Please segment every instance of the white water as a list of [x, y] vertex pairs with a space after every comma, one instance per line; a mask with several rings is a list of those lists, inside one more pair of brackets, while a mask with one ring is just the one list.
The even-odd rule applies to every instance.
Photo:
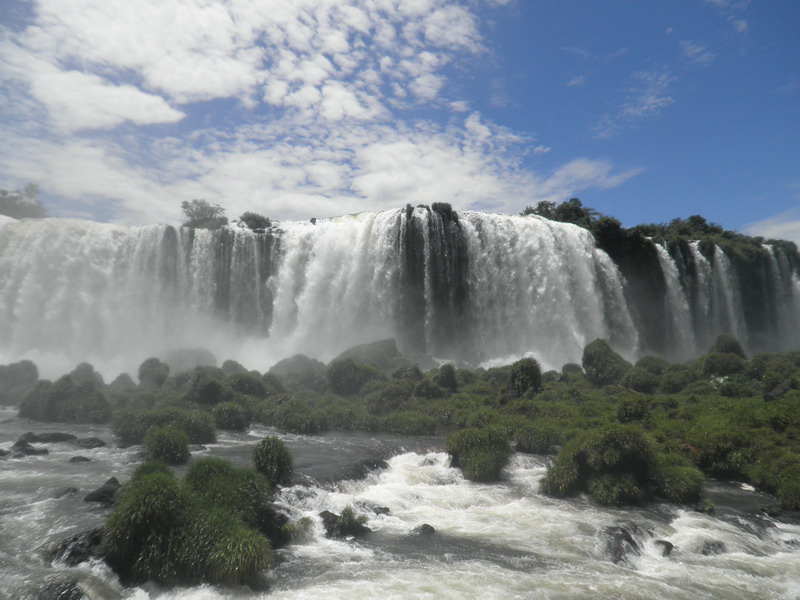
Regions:
[[655, 244], [658, 257], [665, 281], [667, 293], [665, 300], [667, 313], [671, 325], [669, 332], [674, 340], [672, 347], [672, 358], [678, 360], [683, 357], [696, 355], [697, 350], [694, 335], [694, 329], [692, 321], [692, 315], [685, 290], [680, 281], [680, 276], [677, 266], [665, 247], [659, 244]]
[[[280, 230], [260, 236], [246, 230], [195, 231], [158, 226], [129, 228], [85, 221], [48, 219], [4, 223], [0, 232], [0, 363], [29, 358], [35, 361], [46, 376], [59, 375], [86, 359], [107, 377], [135, 369], [147, 356], [162, 356], [172, 348], [210, 348], [220, 361], [230, 357], [262, 372], [281, 358], [300, 352], [326, 361], [353, 345], [394, 336], [404, 352], [428, 352], [448, 360], [498, 361], [533, 354], [549, 369], [580, 360], [583, 347], [597, 337], [611, 338], [618, 350], [632, 358], [638, 338], [624, 299], [620, 273], [583, 228], [538, 219], [464, 212], [460, 217], [466, 240], [466, 291], [463, 309], [435, 294], [434, 269], [452, 268], [451, 277], [461, 277], [453, 256], [440, 215], [418, 207], [410, 215], [401, 210], [361, 214], [310, 223], [280, 223]], [[404, 232], [413, 225], [422, 234], [421, 265], [425, 284], [417, 307], [406, 297]], [[423, 348], [410, 346], [408, 323], [424, 323]]]
[[[538, 486], [547, 466], [547, 458], [515, 454], [502, 482], [489, 485], [469, 482], [448, 465], [447, 454], [434, 450], [398, 454], [388, 460], [389, 469], [374, 472], [364, 479], [323, 486], [311, 483], [282, 490], [276, 501], [294, 518], [310, 516], [316, 524], [310, 541], [279, 551], [280, 561], [269, 573], [270, 590], [256, 594], [243, 588], [192, 587], [166, 590], [150, 585], [125, 591], [109, 570], [97, 562], [72, 568], [46, 565], [41, 551], [66, 538], [100, 524], [107, 511], [82, 502], [83, 495], [113, 475], [125, 481], [136, 465], [138, 448], [81, 450], [67, 443], [48, 444], [49, 455], [0, 461], [0, 564], [2, 568], [2, 600], [33, 600], [25, 593], [52, 575], [77, 576], [90, 600], [226, 600], [440, 598], [598, 598], [687, 599], [796, 599], [800, 589], [800, 527], [745, 517], [742, 508], [750, 511], [775, 500], [762, 494], [711, 482], [707, 491], [716, 499], [719, 516], [704, 515], [671, 505], [657, 505], [644, 509], [616, 510], [594, 507], [584, 499], [560, 500], [540, 496]], [[324, 509], [339, 512], [349, 504], [364, 512], [369, 505], [389, 507], [390, 515], [371, 515], [367, 524], [375, 532], [363, 541], [327, 540], [317, 514]], [[363, 446], [367, 440], [358, 434], [332, 433], [322, 437], [282, 436], [299, 458], [337, 456]], [[258, 428], [244, 434], [226, 434], [195, 456], [216, 455], [246, 465], [257, 440], [275, 430]], [[635, 538], [642, 544], [642, 554], [618, 565], [612, 564], [606, 551], [604, 529], [622, 523], [636, 525], [644, 532]], [[0, 410], [5, 426], [0, 433], [0, 447], [7, 448], [23, 431], [62, 431], [66, 428], [14, 419], [12, 410]], [[78, 436], [94, 435], [112, 442], [109, 430], [102, 426], [65, 426]], [[432, 525], [437, 533], [429, 539], [410, 536], [411, 530], [424, 523]], [[710, 541], [724, 542], [725, 553], [703, 556], [703, 544]], [[69, 485], [80, 488], [77, 495], [53, 499], [54, 492]], [[670, 541], [675, 547], [670, 557], [663, 557], [655, 540]], [[92, 458], [89, 463], [67, 463], [76, 453]]]
[[715, 245], [712, 282], [712, 291], [715, 309], [714, 316], [714, 324], [716, 332], [734, 334], [746, 348], [748, 341], [746, 330], [742, 327], [744, 320], [740, 298], [734, 282], [736, 281], [732, 266], [729, 259], [719, 247]]

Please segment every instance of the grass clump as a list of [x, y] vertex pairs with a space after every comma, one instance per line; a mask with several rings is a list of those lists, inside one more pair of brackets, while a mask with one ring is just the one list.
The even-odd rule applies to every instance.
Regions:
[[186, 463], [190, 457], [190, 453], [188, 447], [189, 443], [189, 439], [185, 432], [174, 427], [168, 426], [162, 427], [151, 427], [148, 431], [145, 437], [145, 449], [148, 460], [159, 460], [169, 464], [177, 465]]
[[196, 444], [212, 443], [216, 440], [214, 420], [208, 412], [171, 408], [147, 410], [124, 409], [116, 413], [112, 425], [114, 433], [123, 444], [139, 444], [143, 442], [148, 430], [154, 426], [171, 426], [186, 433], [190, 442]]
[[272, 436], [260, 441], [256, 446], [253, 456], [253, 460], [256, 470], [260, 473], [273, 485], [290, 485], [293, 472], [293, 459], [291, 453], [285, 443], [279, 438]]
[[498, 427], [488, 427], [483, 429], [475, 428], [464, 429], [448, 436], [446, 442], [446, 450], [451, 455], [453, 467], [461, 468], [466, 479], [479, 482], [486, 482], [499, 480], [503, 469], [508, 463], [512, 451], [505, 431]]

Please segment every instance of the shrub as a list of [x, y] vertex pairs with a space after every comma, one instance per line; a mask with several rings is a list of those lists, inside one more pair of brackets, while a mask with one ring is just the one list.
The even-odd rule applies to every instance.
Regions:
[[113, 431], [123, 444], [137, 444], [142, 443], [149, 428], [153, 426], [164, 426], [169, 425], [186, 433], [191, 443], [197, 444], [212, 443], [216, 440], [214, 423], [210, 414], [200, 411], [191, 411], [174, 408], [165, 408], [153, 410], [136, 410], [126, 409], [116, 413], [113, 422]]
[[452, 458], [452, 466], [462, 469], [464, 477], [473, 481], [485, 482], [498, 480], [510, 457], [511, 449], [506, 434], [502, 429], [495, 427], [490, 427], [482, 429], [474, 428], [461, 430], [447, 437], [446, 444], [446, 449]]
[[590, 382], [597, 387], [619, 383], [631, 367], [621, 356], [614, 352], [605, 340], [598, 339], [585, 346], [583, 354], [582, 365]]
[[233, 402], [223, 402], [213, 407], [212, 413], [217, 428], [221, 429], [237, 431], [244, 431], [249, 426], [250, 422], [249, 411], [245, 408], [238, 404]]
[[724, 376], [742, 373], [746, 367], [746, 362], [738, 354], [730, 353], [712, 353], [705, 356], [703, 363], [703, 372], [707, 375], [720, 376]]
[[280, 377], [273, 373], [267, 372], [262, 377], [262, 381], [265, 386], [265, 390], [268, 396], [284, 393], [287, 391], [280, 379]]
[[657, 376], [643, 369], [637, 367], [630, 370], [625, 376], [622, 381], [623, 386], [631, 390], [645, 394], [653, 394], [657, 389], [659, 382]]
[[138, 378], [141, 385], [147, 387], [161, 387], [169, 376], [169, 366], [156, 358], [148, 358], [138, 367]]
[[410, 367], [401, 367], [392, 372], [392, 378], [397, 379], [404, 379], [414, 381], [421, 381], [424, 377], [422, 372], [416, 364]]
[[423, 379], [416, 384], [414, 388], [414, 396], [417, 398], [432, 399], [447, 397], [447, 392], [436, 384], [428, 379]]
[[329, 427], [329, 422], [326, 413], [307, 400], [289, 397], [290, 398], [280, 398], [273, 402], [266, 401], [258, 413], [257, 418], [265, 424], [293, 433], [311, 435], [327, 431]]
[[248, 372], [235, 372], [227, 376], [226, 381], [226, 385], [233, 391], [263, 399], [269, 395], [266, 386], [259, 376]]
[[688, 366], [682, 365], [670, 365], [662, 374], [659, 380], [659, 386], [662, 392], [667, 393], [677, 393], [682, 391], [692, 383], [697, 380], [698, 374]]
[[430, 415], [417, 412], [399, 412], [385, 416], [382, 422], [382, 429], [387, 432], [404, 435], [431, 435], [437, 432], [438, 423], [436, 418]]
[[433, 381], [436, 385], [450, 392], [455, 392], [458, 386], [456, 376], [455, 368], [450, 364], [441, 365], [434, 376]]
[[669, 363], [663, 358], [650, 355], [647, 355], [642, 357], [636, 362], [635, 367], [643, 370], [653, 375], [660, 376], [669, 365]]
[[188, 436], [182, 431], [173, 427], [166, 426], [164, 427], [151, 427], [148, 431], [145, 437], [145, 447], [148, 460], [160, 460], [170, 464], [182, 464], [187, 462], [190, 456], [190, 453], [188, 448], [189, 440]]
[[187, 402], [208, 406], [212, 406], [226, 400], [229, 396], [228, 391], [222, 382], [215, 375], [210, 369], [204, 368], [198, 368], [193, 371], [186, 385], [186, 391], [184, 397]]
[[618, 404], [617, 413], [617, 420], [621, 423], [628, 423], [636, 421], [644, 421], [650, 419], [650, 409], [649, 402], [646, 398], [629, 396], [621, 399]]
[[159, 460], [152, 460], [145, 462], [138, 466], [131, 477], [131, 480], [135, 480], [155, 473], [163, 473], [172, 476], [174, 475], [170, 467]]
[[562, 440], [562, 436], [558, 428], [552, 425], [534, 423], [518, 428], [515, 435], [516, 443], [516, 450], [520, 452], [536, 454], [551, 454], [555, 452], [557, 446], [561, 444]]
[[536, 393], [540, 391], [542, 386], [542, 376], [539, 364], [534, 358], [524, 358], [512, 364], [509, 377], [508, 386], [508, 390], [511, 395], [515, 397], [520, 397], [529, 391]]
[[267, 217], [253, 212], [244, 212], [239, 218], [240, 221], [244, 223], [249, 229], [253, 230], [270, 228], [271, 224], [271, 220]]
[[338, 394], [345, 395], [353, 395], [358, 393], [366, 382], [375, 379], [383, 379], [384, 375], [380, 371], [373, 367], [357, 363], [352, 358], [343, 358], [332, 361], [328, 366], [326, 372], [328, 383], [332, 391]]
[[258, 443], [254, 451], [253, 459], [256, 470], [260, 473], [273, 485], [290, 485], [293, 471], [293, 459], [291, 453], [286, 445], [279, 437], [267, 437]]
[[739, 341], [735, 336], [728, 334], [720, 334], [707, 352], [711, 353], [730, 354], [736, 354], [745, 361], [747, 357]]
[[247, 369], [237, 361], [230, 359], [226, 359], [221, 366], [222, 371], [227, 375], [230, 375], [234, 373], [238, 373], [247, 372]]
[[703, 474], [695, 467], [690, 465], [670, 465], [661, 467], [658, 476], [658, 491], [671, 502], [680, 503], [692, 503], [700, 500], [704, 478]]
[[413, 381], [406, 379], [391, 379], [384, 384], [377, 390], [373, 392], [367, 397], [366, 404], [366, 408], [371, 414], [378, 415], [382, 415], [396, 411], [413, 397], [415, 387]]
[[98, 390], [96, 382], [92, 380], [74, 382], [68, 374], [53, 383], [40, 381], [21, 401], [19, 409], [19, 417], [46, 422], [79, 423], [106, 423], [111, 419], [112, 409], [104, 394]]
[[203, 199], [194, 199], [190, 202], [185, 200], [181, 204], [181, 208], [187, 220], [183, 223], [183, 227], [210, 229], [219, 229], [228, 223], [228, 219], [224, 215], [224, 209], [217, 204], [211, 204], [207, 201]]
[[18, 403], [36, 384], [38, 380], [38, 369], [32, 361], [28, 360], [24, 360], [19, 362], [7, 365], [0, 365], [0, 405], [9, 405]]
[[542, 492], [556, 496], [566, 496], [582, 491], [587, 492], [593, 501], [606, 505], [634, 504], [641, 500], [646, 489], [656, 481], [655, 453], [651, 442], [638, 427], [627, 425], [609, 425], [602, 429], [590, 431], [572, 440], [561, 450], [542, 481]]

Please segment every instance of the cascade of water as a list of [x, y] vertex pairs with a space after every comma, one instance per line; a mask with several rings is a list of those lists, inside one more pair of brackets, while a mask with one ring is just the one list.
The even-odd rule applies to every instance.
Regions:
[[673, 341], [669, 345], [673, 359], [679, 359], [694, 355], [696, 350], [691, 311], [685, 290], [681, 284], [679, 271], [672, 257], [663, 245], [655, 244], [659, 261], [664, 277], [667, 291], [666, 306], [666, 311], [671, 323], [669, 334]]
[[715, 334], [728, 333], [736, 336], [745, 348], [747, 347], [748, 339], [739, 293], [737, 286], [738, 280], [729, 259], [719, 246], [715, 246], [713, 258], [712, 294], [713, 298], [712, 306], [713, 310], [712, 319]]
[[714, 333], [712, 326], [712, 300], [713, 278], [713, 269], [709, 260], [704, 256], [700, 250], [698, 241], [692, 241], [689, 245], [695, 268], [695, 288], [693, 312], [694, 318], [693, 325], [696, 337], [697, 349], [701, 352], [708, 348], [713, 341]]

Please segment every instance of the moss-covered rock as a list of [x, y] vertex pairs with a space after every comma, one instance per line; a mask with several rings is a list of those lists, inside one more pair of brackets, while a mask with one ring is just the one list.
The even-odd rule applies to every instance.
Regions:
[[541, 391], [542, 385], [542, 375], [540, 367], [537, 361], [532, 358], [524, 358], [515, 362], [511, 366], [508, 384], [508, 388], [509, 394], [515, 397], [520, 397], [529, 392], [534, 393]]
[[631, 365], [615, 352], [611, 348], [605, 340], [597, 339], [587, 345], [584, 349], [582, 360], [582, 365], [587, 377], [592, 384], [599, 387], [606, 385], [619, 383], [630, 369]]
[[187, 462], [190, 456], [188, 447], [189, 443], [189, 437], [182, 430], [169, 426], [162, 427], [151, 427], [147, 432], [145, 439], [145, 449], [148, 460], [161, 460], [168, 464], [183, 464]]
[[453, 467], [461, 468], [465, 478], [473, 481], [486, 482], [499, 480], [503, 469], [508, 463], [511, 453], [511, 449], [507, 434], [500, 427], [488, 427], [483, 429], [471, 428], [462, 430], [448, 436], [446, 442], [446, 449], [452, 459], [451, 463]]
[[264, 439], [259, 442], [254, 450], [253, 459], [256, 470], [260, 473], [273, 485], [290, 485], [293, 472], [293, 458], [286, 444], [279, 438], [272, 436]]

